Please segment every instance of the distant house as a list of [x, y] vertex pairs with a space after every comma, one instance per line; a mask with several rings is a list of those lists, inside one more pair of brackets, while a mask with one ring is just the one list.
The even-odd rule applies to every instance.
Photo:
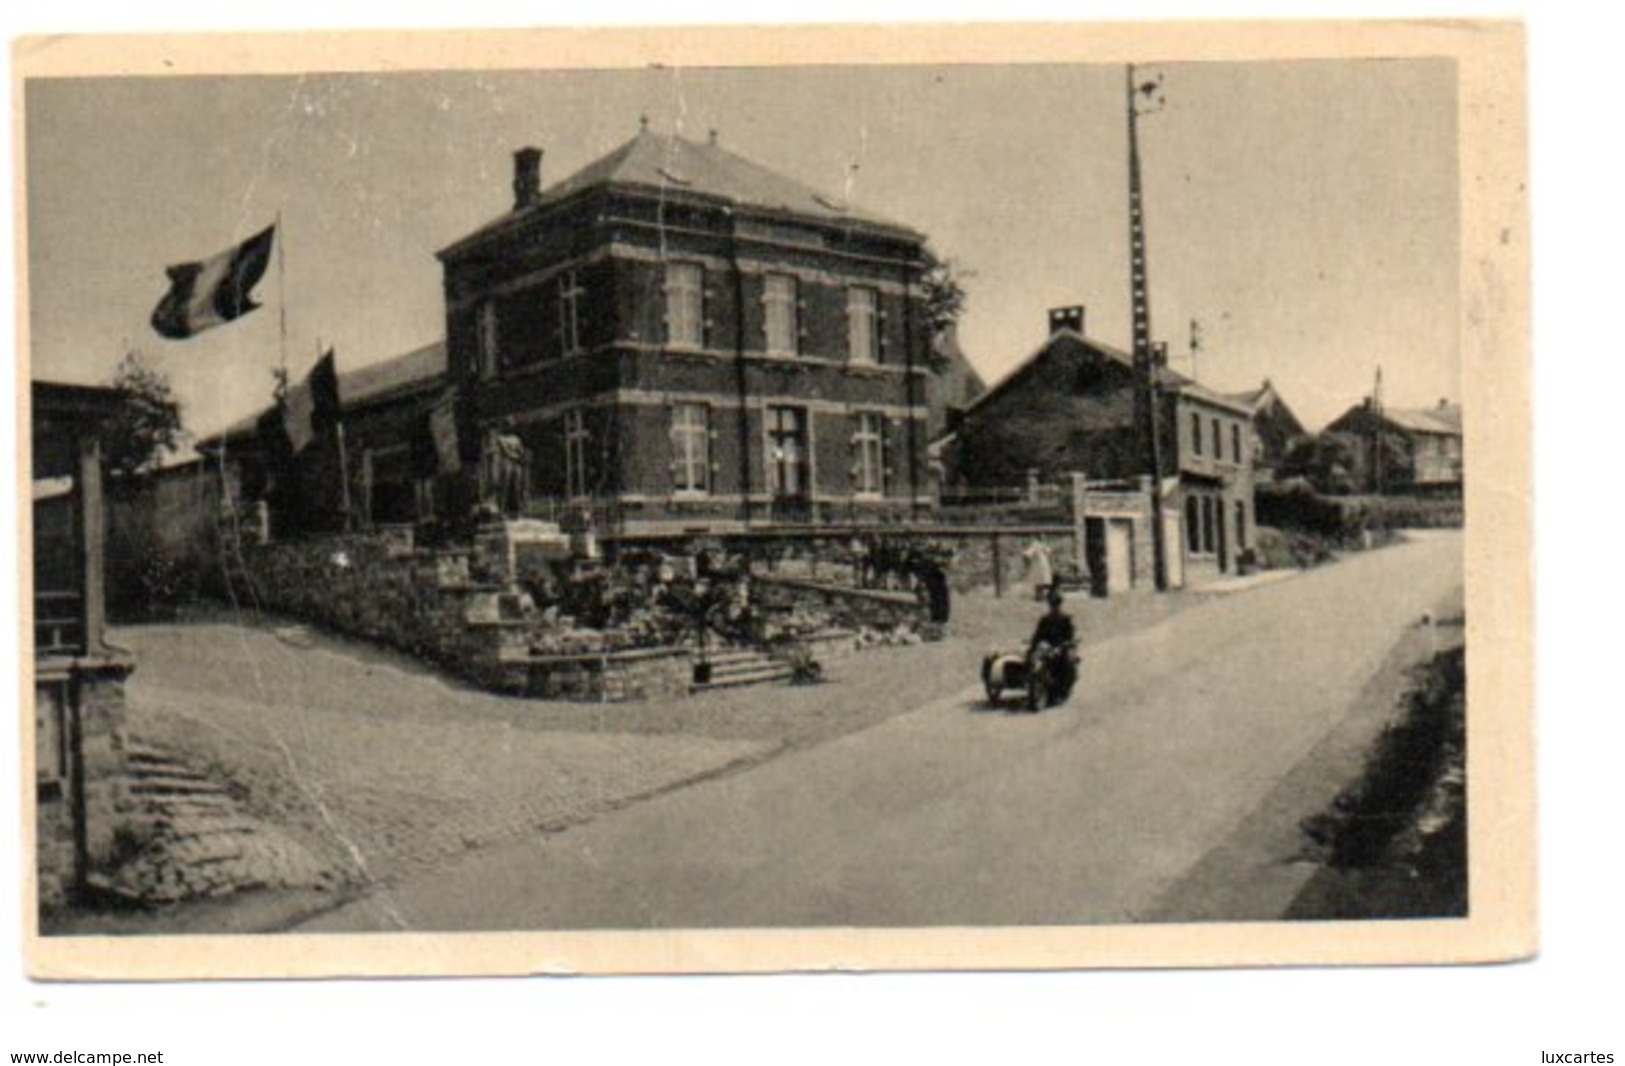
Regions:
[[[1138, 377], [1131, 355], [1086, 336], [1081, 306], [1051, 310], [1049, 338], [1011, 373], [970, 406], [941, 450], [947, 483], [970, 489], [994, 489], [1021, 484], [1030, 477], [1056, 482], [1077, 471], [1091, 480], [1131, 480], [1151, 475], [1145, 431], [1137, 414]], [[1159, 390], [1164, 517], [1172, 585], [1187, 571], [1194, 576], [1233, 570], [1238, 554], [1253, 545], [1253, 408], [1161, 366], [1155, 373]]]
[[1361, 478], [1365, 491], [1459, 491], [1463, 479], [1462, 414], [1460, 406], [1441, 399], [1434, 407], [1418, 409], [1379, 407], [1368, 398], [1325, 427], [1325, 433], [1336, 433], [1361, 442], [1380, 441], [1382, 453], [1387, 457], [1379, 474], [1368, 461], [1362, 465]]
[[1258, 389], [1229, 394], [1230, 398], [1250, 408], [1252, 412], [1255, 479], [1260, 482], [1272, 480], [1292, 447], [1308, 439], [1309, 435], [1295, 414], [1287, 405], [1270, 379], [1266, 378]]

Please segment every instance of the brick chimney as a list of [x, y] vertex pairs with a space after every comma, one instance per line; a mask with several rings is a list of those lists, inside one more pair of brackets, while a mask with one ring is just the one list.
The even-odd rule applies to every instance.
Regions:
[[1081, 305], [1053, 308], [1048, 310], [1049, 333], [1052, 335], [1060, 329], [1068, 329], [1084, 336], [1085, 308]]
[[535, 147], [527, 146], [514, 152], [514, 174], [513, 178], [514, 210], [522, 209], [536, 202], [539, 197], [541, 189], [541, 166], [543, 151]]

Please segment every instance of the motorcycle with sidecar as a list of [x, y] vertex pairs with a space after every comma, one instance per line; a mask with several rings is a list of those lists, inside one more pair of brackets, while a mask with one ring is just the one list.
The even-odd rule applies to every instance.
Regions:
[[1004, 706], [1007, 698], [1017, 698], [1028, 713], [1063, 704], [1069, 697], [1078, 677], [1078, 659], [1076, 642], [1058, 645], [1040, 642], [1029, 655], [1018, 651], [993, 651], [984, 658], [981, 672], [985, 692], [991, 706]]

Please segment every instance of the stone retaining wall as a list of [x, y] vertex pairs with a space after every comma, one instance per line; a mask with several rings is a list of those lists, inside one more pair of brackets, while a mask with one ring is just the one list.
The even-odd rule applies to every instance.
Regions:
[[693, 677], [693, 654], [688, 648], [668, 647], [596, 654], [528, 657], [524, 660], [524, 694], [532, 697], [590, 702], [620, 702], [632, 700], [681, 698], [689, 696]]
[[832, 624], [846, 630], [871, 629], [888, 630], [903, 626], [915, 628], [926, 622], [929, 616], [927, 605], [915, 594], [904, 592], [850, 588], [839, 585], [776, 575], [760, 575], [756, 579], [761, 587], [763, 598], [776, 606], [795, 608], [812, 608], [828, 614]]
[[390, 646], [437, 664], [484, 687], [510, 691], [523, 686], [523, 673], [513, 671], [511, 653], [527, 644], [528, 626], [523, 622], [521, 594], [496, 582], [476, 580], [480, 568], [467, 552], [441, 553], [416, 550], [399, 531], [378, 531], [244, 546], [224, 572], [228, 594], [237, 602], [298, 617], [344, 634]]

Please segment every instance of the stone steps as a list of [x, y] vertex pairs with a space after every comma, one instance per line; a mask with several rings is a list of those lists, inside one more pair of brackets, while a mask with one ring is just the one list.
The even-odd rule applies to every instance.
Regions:
[[176, 777], [167, 775], [162, 777], [132, 774], [130, 786], [132, 793], [137, 795], [187, 797], [224, 795], [224, 790], [218, 785], [205, 779]]
[[792, 670], [787, 664], [751, 649], [729, 649], [706, 657], [711, 666], [711, 676], [708, 682], [694, 684], [691, 691], [698, 693], [715, 690], [786, 681], [792, 676]]

